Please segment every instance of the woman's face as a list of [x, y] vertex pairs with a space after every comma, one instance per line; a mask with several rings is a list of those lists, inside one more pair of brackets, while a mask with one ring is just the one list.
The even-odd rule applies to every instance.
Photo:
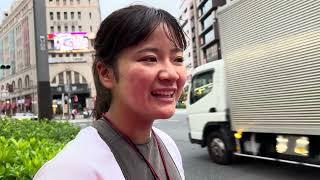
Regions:
[[176, 102], [181, 95], [186, 79], [186, 71], [183, 62], [183, 53], [181, 49], [177, 48], [173, 42], [169, 40], [166, 34], [168, 34], [166, 26], [159, 25], [147, 40], [141, 42], [136, 46], [128, 48], [122, 51], [118, 59], [118, 63], [117, 65], [119, 78], [117, 82], [114, 82], [112, 90], [113, 96], [113, 105], [118, 106], [115, 108], [123, 108], [123, 110], [131, 112], [149, 119], [162, 119], [171, 117], [175, 111]]

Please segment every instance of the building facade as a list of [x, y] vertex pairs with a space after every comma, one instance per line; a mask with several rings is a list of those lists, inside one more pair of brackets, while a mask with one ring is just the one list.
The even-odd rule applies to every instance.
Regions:
[[47, 25], [48, 39], [48, 55], [51, 90], [53, 102], [53, 113], [56, 114], [66, 113], [72, 109], [84, 110], [82, 109], [87, 106], [86, 99], [91, 98], [95, 96], [95, 91], [91, 69], [94, 55], [93, 40], [98, 27], [101, 21], [101, 18], [98, 0], [46, 0]]
[[[182, 4], [189, 4], [190, 8], [183, 7], [185, 8], [180, 11], [182, 17], [186, 15], [190, 17], [187, 21], [191, 23], [191, 32], [190, 36], [188, 34], [188, 29], [185, 31], [187, 35], [192, 38], [192, 47], [194, 56], [193, 57], [193, 68], [212, 61], [216, 60], [221, 59], [220, 42], [219, 38], [218, 23], [216, 16], [216, 11], [218, 7], [226, 4], [226, 0], [182, 0]], [[183, 27], [186, 27], [188, 23], [182, 23]], [[184, 57], [188, 59], [188, 54]], [[185, 52], [188, 53], [188, 50]], [[192, 24], [193, 22], [194, 26]]]
[[[90, 99], [96, 96], [91, 69], [94, 56], [93, 41], [101, 20], [99, 5], [99, 0], [43, 0], [46, 4], [46, 21], [47, 37], [46, 41], [47, 45], [50, 81], [53, 112], [54, 114], [69, 113], [74, 108], [81, 110], [86, 107]], [[33, 0], [15, 0], [8, 11], [4, 13], [2, 22], [0, 28], [0, 64], [9, 64], [11, 68], [0, 71], [0, 86], [1, 90], [0, 103], [0, 112], [8, 115], [12, 115], [17, 112], [33, 112], [38, 115], [37, 81], [36, 48], [34, 22], [34, 17]]]
[[9, 69], [1, 69], [0, 76], [0, 113], [3, 114], [11, 115], [17, 112], [31, 112], [38, 113], [37, 98], [37, 77], [34, 35], [34, 23], [33, 0], [16, 0], [11, 6], [9, 10], [3, 14], [2, 22], [0, 26], [0, 64], [7, 64], [12, 67]]
[[196, 34], [197, 34], [196, 20], [194, 15], [195, 13], [195, 6], [193, 1], [191, 0], [182, 0], [179, 9], [180, 14], [179, 21], [186, 35], [187, 47], [183, 54], [184, 60], [184, 64], [186, 68], [187, 72], [187, 82], [191, 82], [191, 77], [194, 65], [194, 61], [198, 59], [196, 43], [197, 42], [197, 38]]

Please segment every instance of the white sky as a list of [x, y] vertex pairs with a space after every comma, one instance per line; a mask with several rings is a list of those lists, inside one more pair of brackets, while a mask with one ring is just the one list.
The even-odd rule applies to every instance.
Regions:
[[[174, 16], [178, 18], [179, 11], [179, 7], [181, 0], [130, 0], [100, 0], [100, 6], [102, 17], [103, 19], [113, 11], [131, 4], [141, 4], [151, 6], [158, 8], [162, 8], [162, 9], [166, 10]], [[11, 4], [14, 0], [0, 0], [0, 18], [2, 17], [3, 11], [7, 10], [10, 6]]]

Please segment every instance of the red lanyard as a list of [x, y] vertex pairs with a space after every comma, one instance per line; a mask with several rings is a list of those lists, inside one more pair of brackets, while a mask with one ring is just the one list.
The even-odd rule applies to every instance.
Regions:
[[[122, 133], [119, 129], [115, 127], [109, 119], [107, 113], [103, 113], [102, 115], [106, 121], [108, 121], [112, 128], [119, 134], [120, 134], [123, 138], [137, 154], [141, 155], [140, 156], [145, 162], [147, 164], [153, 175], [156, 180], [160, 180], [160, 176], [157, 173], [154, 168], [151, 164], [144, 156], [140, 151], [137, 146], [133, 142], [126, 134]], [[162, 149], [159, 142], [158, 136], [154, 133], [153, 129], [152, 128], [152, 135], [151, 133], [152, 138], [154, 138], [157, 144], [162, 162], [164, 167], [167, 179], [167, 180], [171, 180], [171, 179], [168, 172]]]

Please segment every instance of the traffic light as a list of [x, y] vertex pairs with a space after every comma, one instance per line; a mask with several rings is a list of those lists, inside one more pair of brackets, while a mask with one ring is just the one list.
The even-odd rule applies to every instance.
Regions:
[[3, 63], [0, 67], [0, 69], [10, 69], [12, 67], [9, 65], [5, 65]]

